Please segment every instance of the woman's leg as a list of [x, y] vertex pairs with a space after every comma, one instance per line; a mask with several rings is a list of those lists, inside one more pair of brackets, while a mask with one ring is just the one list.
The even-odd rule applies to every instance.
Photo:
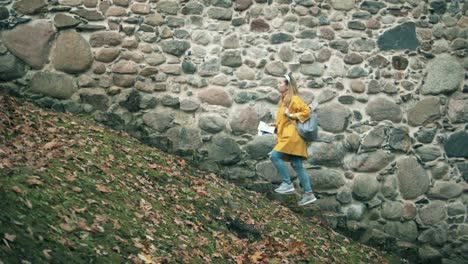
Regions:
[[282, 180], [284, 183], [291, 184], [291, 180], [286, 163], [282, 160], [283, 156], [284, 158], [286, 154], [273, 150], [271, 153], [270, 159], [275, 167], [282, 178]]
[[302, 186], [304, 189], [305, 193], [310, 193], [312, 192], [309, 175], [307, 173], [303, 166], [303, 161], [302, 157], [290, 155], [289, 157], [293, 168], [296, 172], [297, 173]]

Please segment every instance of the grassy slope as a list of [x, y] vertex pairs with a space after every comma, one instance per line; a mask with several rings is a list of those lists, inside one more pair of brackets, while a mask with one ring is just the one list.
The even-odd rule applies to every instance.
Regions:
[[203, 172], [189, 166], [182, 160], [141, 144], [127, 135], [104, 128], [88, 118], [46, 111], [5, 96], [0, 96], [0, 263], [18, 263], [22, 260], [38, 263], [46, 262], [61, 263], [159, 263], [163, 262], [220, 263], [350, 263], [385, 263], [379, 252], [351, 241], [325, 227], [317, 219], [306, 219], [293, 213], [278, 202], [268, 200], [263, 196], [232, 185], [214, 175]]

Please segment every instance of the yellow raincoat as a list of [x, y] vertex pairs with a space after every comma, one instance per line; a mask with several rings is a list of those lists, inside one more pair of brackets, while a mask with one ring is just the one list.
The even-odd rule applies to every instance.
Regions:
[[291, 120], [287, 118], [284, 114], [284, 107], [285, 109], [284, 100], [280, 105], [276, 117], [277, 143], [273, 150], [284, 153], [304, 157], [302, 158], [307, 159], [307, 148], [306, 143], [300, 136], [292, 122], [303, 122], [307, 120], [310, 116], [310, 109], [308, 105], [298, 96], [292, 96], [288, 109], [290, 114], [295, 114], [295, 120]]

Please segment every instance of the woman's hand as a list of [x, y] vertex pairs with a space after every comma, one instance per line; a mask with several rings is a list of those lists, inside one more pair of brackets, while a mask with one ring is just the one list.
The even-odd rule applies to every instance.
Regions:
[[289, 110], [286, 106], [284, 109], [284, 115], [287, 117], [289, 117], [289, 113], [290, 115]]

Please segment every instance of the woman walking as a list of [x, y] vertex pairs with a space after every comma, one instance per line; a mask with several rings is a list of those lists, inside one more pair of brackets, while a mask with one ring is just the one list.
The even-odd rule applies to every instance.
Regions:
[[298, 175], [301, 184], [305, 192], [298, 204], [298, 205], [303, 206], [313, 202], [317, 200], [312, 191], [309, 177], [303, 166], [303, 160], [307, 158], [307, 148], [306, 143], [301, 137], [294, 126], [293, 122], [303, 122], [309, 118], [311, 113], [310, 109], [306, 103], [298, 96], [298, 89], [295, 81], [289, 73], [279, 80], [278, 89], [282, 96], [279, 108], [276, 115], [276, 119], [277, 143], [272, 152], [270, 158], [282, 178], [282, 183], [275, 191], [281, 194], [286, 194], [294, 192], [294, 186], [291, 181], [287, 166], [285, 161], [289, 161]]

